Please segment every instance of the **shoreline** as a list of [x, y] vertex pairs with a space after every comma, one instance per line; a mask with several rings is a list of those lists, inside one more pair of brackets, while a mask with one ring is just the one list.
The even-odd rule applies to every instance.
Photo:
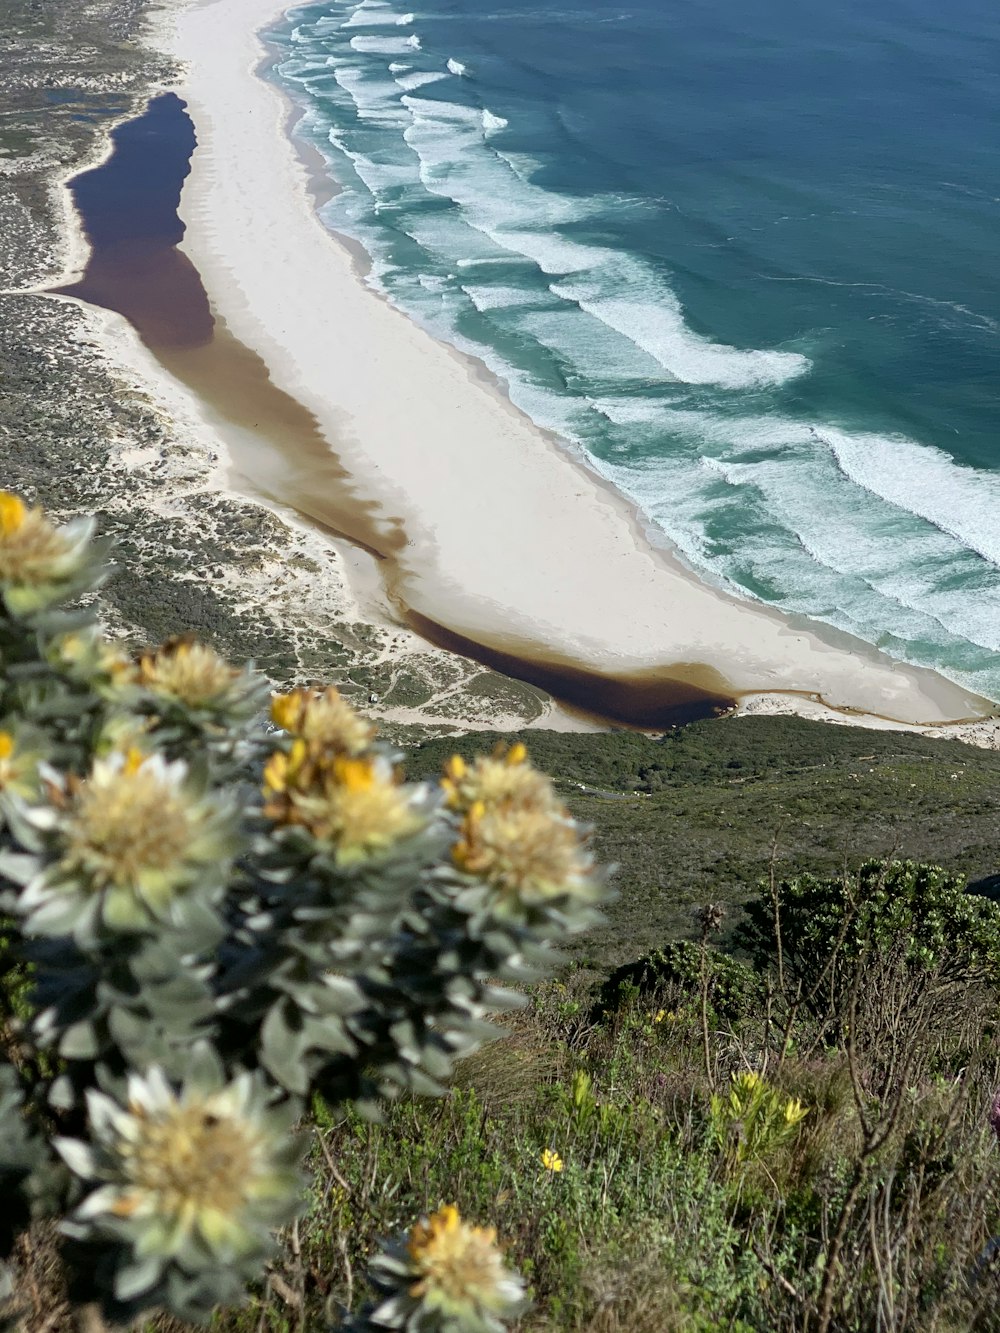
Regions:
[[[564, 444], [523, 418], [485, 365], [437, 340], [364, 283], [356, 252], [316, 217], [315, 175], [290, 132], [301, 111], [260, 72], [269, 57], [258, 32], [288, 10], [274, 0], [214, 0], [196, 7], [169, 5], [156, 12], [153, 45], [188, 68], [171, 88], [189, 104], [199, 141], [180, 206], [188, 230], [182, 248], [202, 277], [216, 316], [264, 361], [273, 383], [312, 413], [363, 507], [394, 537], [388, 591], [420, 622], [496, 657], [624, 679], [651, 678], [742, 698], [741, 711], [762, 711], [761, 695], [773, 701], [771, 710], [827, 713], [854, 724], [928, 726], [987, 717], [994, 707], [927, 669], [907, 667], [836, 631], [795, 624], [773, 609], [736, 598], [704, 582], [673, 555], [649, 543], [638, 511]], [[331, 333], [318, 305], [338, 310], [342, 326]], [[272, 499], [310, 514], [278, 485]], [[669, 631], [670, 618], [698, 627], [695, 635]], [[384, 401], [394, 387], [406, 399], [401, 407]], [[436, 488], [425, 475], [432, 464], [441, 469]], [[414, 467], [413, 443], [423, 452]]]

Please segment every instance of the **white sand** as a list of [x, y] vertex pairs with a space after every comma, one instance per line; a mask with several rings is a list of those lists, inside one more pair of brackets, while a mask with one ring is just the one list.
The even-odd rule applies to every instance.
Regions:
[[829, 705], [914, 724], [980, 716], [989, 706], [933, 673], [897, 664], [856, 640], [794, 625], [776, 612], [716, 591], [645, 540], [628, 504], [523, 417], [468, 359], [436, 341], [363, 284], [348, 252], [319, 222], [309, 197], [307, 172], [285, 134], [289, 108], [278, 91], [254, 74], [264, 51], [254, 32], [278, 16], [276, 0], [210, 0], [164, 11], [158, 42], [188, 65], [179, 93], [189, 104], [199, 142], [180, 209], [188, 228], [184, 248], [200, 270], [215, 308], [238, 337], [265, 357], [276, 383], [311, 409], [354, 480], [359, 496], [374, 502], [381, 519], [400, 522], [409, 542], [399, 558], [401, 595], [412, 609], [472, 639], [553, 654], [611, 674], [699, 663], [713, 668], [738, 692], [794, 691], [815, 696]]

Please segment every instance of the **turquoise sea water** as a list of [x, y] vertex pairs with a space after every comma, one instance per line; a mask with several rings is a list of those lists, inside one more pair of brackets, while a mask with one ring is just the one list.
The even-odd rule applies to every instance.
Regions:
[[322, 211], [326, 223], [360, 240], [375, 262], [370, 280], [430, 330], [479, 356], [505, 380], [519, 407], [575, 444], [701, 572], [734, 590], [845, 629], [905, 660], [930, 666], [1000, 701], [1000, 383], [1000, 10], [992, 0], [955, 0], [946, 10], [931, 0], [825, 0], [603, 0], [538, 7], [519, 0], [444, 0], [409, 10], [402, 0], [318, 0], [295, 9], [268, 36], [279, 52], [273, 77], [306, 109], [298, 131], [322, 152], [342, 190]]

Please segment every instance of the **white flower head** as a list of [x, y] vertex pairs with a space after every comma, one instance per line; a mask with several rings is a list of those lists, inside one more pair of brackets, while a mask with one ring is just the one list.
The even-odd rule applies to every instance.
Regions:
[[64, 809], [38, 811], [38, 823], [52, 822], [50, 842], [54, 858], [27, 887], [20, 903], [29, 930], [43, 934], [131, 933], [155, 930], [160, 923], [181, 924], [193, 902], [215, 901], [222, 893], [235, 846], [233, 810], [219, 798], [201, 794], [190, 783], [184, 762], [168, 763], [161, 755], [132, 750], [96, 760], [86, 781], [67, 780]]
[[0, 490], [0, 591], [8, 609], [14, 615], [30, 614], [57, 603], [95, 581], [98, 571], [91, 544], [95, 522], [92, 518], [76, 520], [57, 530], [40, 507], [29, 508], [17, 495]]
[[456, 1333], [503, 1333], [507, 1320], [521, 1314], [527, 1306], [524, 1285], [519, 1275], [507, 1265], [493, 1228], [473, 1226], [462, 1219], [455, 1205], [445, 1205], [416, 1224], [401, 1242], [391, 1243], [372, 1265], [372, 1276], [387, 1298], [373, 1311], [372, 1319], [379, 1327], [452, 1330]]
[[92, 1089], [87, 1095], [91, 1141], [58, 1139], [55, 1145], [73, 1172], [92, 1188], [65, 1223], [66, 1232], [79, 1238], [107, 1238], [126, 1243], [130, 1265], [153, 1289], [169, 1265], [176, 1262], [188, 1273], [261, 1260], [271, 1248], [272, 1231], [295, 1216], [303, 1196], [303, 1181], [298, 1169], [300, 1145], [291, 1133], [292, 1109], [269, 1109], [265, 1084], [246, 1072], [226, 1083], [214, 1055], [203, 1046], [194, 1048], [192, 1073], [180, 1089], [173, 1087], [158, 1069], [129, 1076], [125, 1104]]

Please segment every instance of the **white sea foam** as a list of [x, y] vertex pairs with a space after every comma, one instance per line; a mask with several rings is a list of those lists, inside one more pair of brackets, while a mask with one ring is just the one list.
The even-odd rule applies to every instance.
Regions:
[[615, 451], [595, 465], [666, 532], [681, 551], [706, 572], [812, 618], [824, 620], [906, 658], [938, 666], [949, 661], [952, 674], [967, 672], [970, 686], [994, 690], [978, 645], [994, 652], [1000, 634], [1000, 592], [988, 566], [978, 556], [916, 516], [887, 505], [858, 489], [837, 469], [830, 452], [810, 425], [781, 417], [732, 417], [673, 409], [668, 399], [617, 396], [593, 400], [594, 409], [626, 431], [625, 462]]
[[[660, 448], [643, 471], [640, 501], [673, 537], [686, 526], [689, 538], [710, 523], [717, 530], [721, 514], [719, 496], [704, 489], [717, 479], [726, 482], [741, 507], [728, 526], [734, 535], [734, 550], [711, 550], [711, 563], [739, 582], [745, 534], [767, 529], [765, 548], [774, 550], [791, 541], [807, 558], [767, 577], [782, 605], [843, 626], [848, 602], [828, 601], [832, 589], [854, 589], [850, 615], [854, 628], [864, 624], [864, 637], [875, 640], [887, 630], [903, 638], [940, 637], [943, 628], [991, 650], [1000, 647], [1000, 587], [976, 549], [909, 508], [903, 508], [854, 483], [830, 449], [827, 430], [783, 417], [728, 417], [701, 412], [672, 411], [666, 403], [649, 416], [661, 435]], [[665, 434], [696, 443], [702, 477], [679, 487], [676, 472], [663, 465], [664, 454], [676, 459], [677, 450], [661, 448]], [[856, 447], [868, 456], [893, 442], [884, 438], [836, 432], [845, 452]], [[610, 417], [624, 422], [628, 416], [627, 399], [601, 402]], [[624, 464], [618, 476], [626, 484], [632, 468]]]
[[678, 299], [657, 274], [639, 261], [604, 247], [585, 245], [562, 236], [555, 227], [586, 216], [586, 206], [543, 189], [515, 174], [505, 158], [488, 147], [482, 113], [451, 103], [403, 97], [415, 121], [404, 137], [420, 156], [425, 187], [462, 205], [468, 220], [502, 247], [533, 260], [546, 275], [578, 275], [573, 281], [551, 285], [553, 293], [627, 339], [659, 365], [659, 376], [694, 384], [716, 385], [733, 389], [780, 383], [808, 369], [809, 361], [799, 354], [774, 351], [744, 351], [711, 342], [687, 328]]
[[379, 27], [405, 25], [412, 21], [414, 16], [410, 14], [400, 16], [387, 7], [380, 7], [373, 10], [360, 5], [350, 16], [342, 26], [343, 28], [366, 27]]
[[456, 260], [456, 268], [465, 269], [476, 267], [509, 267], [519, 263], [517, 257], [507, 254], [500, 255], [491, 253], [486, 253], [480, 256], [470, 257], [463, 257]]
[[321, 59], [311, 54], [289, 56], [291, 57], [281, 63], [280, 70], [282, 76], [297, 81], [307, 83], [311, 77], [320, 74], [327, 74], [333, 62], [328, 58]]
[[515, 175], [524, 183], [531, 184], [541, 165], [537, 159], [527, 154], [521, 153], [515, 153], [503, 148], [494, 146], [493, 150], [510, 168]]
[[424, 71], [416, 71], [396, 78], [397, 86], [406, 91], [412, 91], [420, 87], [435, 83], [447, 78], [447, 74], [442, 72]]
[[332, 145], [348, 158], [355, 173], [372, 196], [377, 199], [381, 198], [388, 189], [410, 186], [417, 180], [416, 172], [412, 164], [395, 164], [382, 161], [376, 162], [364, 154], [352, 149], [341, 135], [331, 132], [328, 139]]
[[395, 79], [373, 78], [362, 69], [341, 65], [333, 71], [336, 81], [352, 99], [360, 119], [368, 123], [382, 126], [407, 124], [409, 120], [408, 112], [401, 104], [398, 83]]
[[529, 311], [518, 318], [517, 325], [543, 346], [556, 353], [566, 374], [576, 379], [585, 378], [598, 383], [644, 381], [659, 374], [659, 367], [652, 359], [644, 356], [624, 339], [598, 322], [590, 319], [575, 309], [565, 308], [560, 310]]
[[[997, 624], [995, 607], [980, 615], [962, 595], [943, 594], [931, 605], [925, 600], [925, 572], [907, 560], [893, 569], [844, 568], [843, 554], [851, 539], [844, 534], [843, 511], [833, 523], [823, 511], [823, 500], [807, 475], [749, 474], [736, 465], [705, 457], [698, 461], [652, 454], [637, 463], [602, 462], [600, 470], [662, 528], [696, 567], [749, 593], [778, 603], [784, 608], [833, 625], [912, 660], [938, 662], [949, 655], [957, 669], [961, 652], [968, 654], [968, 640], [988, 644]], [[788, 486], [788, 506], [802, 505], [799, 525], [789, 526], [775, 510], [771, 482]]]
[[421, 274], [417, 274], [417, 280], [423, 289], [435, 295], [441, 295], [446, 293], [451, 289], [447, 278], [441, 275]]
[[[763, 496], [768, 510], [797, 540], [814, 563], [799, 574], [798, 590], [816, 577], [815, 565], [868, 587], [879, 600], [869, 599], [863, 614], [870, 627], [877, 624], [902, 637], [938, 635], [944, 628], [992, 651], [1000, 647], [1000, 588], [982, 586], [974, 599], [967, 596], [970, 583], [978, 583], [974, 561], [969, 552], [914, 516], [885, 506], [841, 478], [840, 487], [818, 460], [804, 452], [790, 462], [788, 457], [746, 464], [719, 460], [705, 460], [734, 487], [753, 486]], [[816, 605], [814, 590], [803, 609], [830, 619], [830, 609]], [[783, 586], [783, 601], [798, 591], [792, 580]], [[912, 616], [927, 617], [934, 625], [914, 626]]]
[[823, 426], [819, 432], [832, 451], [843, 473], [860, 487], [905, 510], [919, 515], [995, 564], [1000, 566], [1000, 476], [958, 464], [940, 449], [897, 438], [852, 435]]
[[447, 68], [450, 73], [457, 76], [464, 76], [467, 72], [467, 67], [462, 63], [450, 57], [447, 62]]
[[[530, 227], [542, 221], [551, 225], [582, 219], [588, 212], [582, 204], [522, 182], [496, 152], [486, 144], [482, 112], [456, 103], [406, 96], [402, 100], [414, 120], [403, 136], [421, 160], [421, 173], [428, 190], [462, 206], [470, 223], [492, 236], [507, 227]], [[587, 263], [594, 263], [593, 252], [568, 241], [574, 252], [583, 252]], [[518, 251], [521, 242], [515, 236], [513, 244], [502, 247]]]
[[580, 308], [622, 334], [653, 357], [674, 378], [685, 383], [712, 385], [734, 389], [780, 384], [810, 369], [808, 358], [796, 353], [759, 350], [745, 351], [715, 343], [691, 330], [686, 324], [680, 302], [661, 278], [641, 261], [620, 255], [613, 264], [603, 264], [600, 270], [569, 282], [552, 284], [552, 290], [564, 299], [577, 302]]
[[616, 425], [660, 427], [669, 421], [672, 406], [663, 400], [641, 397], [631, 398], [603, 397], [595, 399], [588, 399], [592, 407], [609, 421]]
[[[491, 266], [497, 252], [490, 240], [468, 223], [457, 210], [439, 210], [431, 211], [414, 209], [396, 219], [396, 225], [425, 249], [436, 262], [446, 264], [453, 268], [465, 267], [455, 257], [460, 254], [471, 264], [486, 264]], [[414, 159], [414, 172], [418, 166]]]
[[[527, 288], [514, 286], [463, 284], [462, 289], [480, 312], [495, 310], [513, 310], [536, 305], [543, 299], [542, 295]], [[459, 267], [466, 267], [461, 261]]]
[[401, 55], [420, 48], [420, 38], [414, 34], [406, 38], [398, 37], [357, 35], [351, 38], [350, 45], [355, 52], [365, 54]]
[[507, 127], [509, 123], [507, 119], [491, 113], [488, 109], [484, 109], [482, 113], [482, 122], [485, 136], [489, 137], [494, 133], [499, 131]]

